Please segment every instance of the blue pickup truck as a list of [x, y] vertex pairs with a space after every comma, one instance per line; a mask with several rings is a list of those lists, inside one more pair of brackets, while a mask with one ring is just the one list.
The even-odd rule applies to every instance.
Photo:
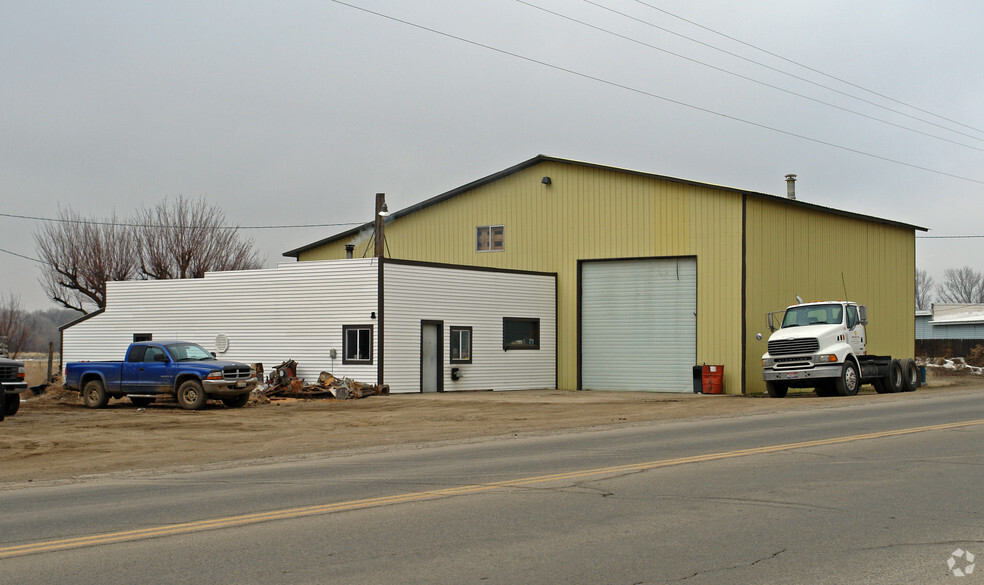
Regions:
[[258, 382], [255, 372], [248, 364], [217, 360], [214, 354], [197, 344], [179, 341], [133, 343], [128, 348], [123, 361], [101, 362], [73, 362], [65, 365], [65, 388], [80, 392], [84, 402], [89, 408], [101, 408], [106, 406], [110, 398], [128, 397], [135, 406], [146, 406], [161, 396], [174, 396], [181, 407], [190, 410], [200, 410], [210, 398], [220, 399], [227, 407], [237, 408], [245, 405], [252, 390]]

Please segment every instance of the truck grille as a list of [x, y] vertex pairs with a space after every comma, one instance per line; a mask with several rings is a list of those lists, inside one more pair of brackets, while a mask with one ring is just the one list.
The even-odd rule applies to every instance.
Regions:
[[19, 380], [18, 375], [18, 366], [14, 365], [0, 365], [0, 380], [7, 381], [15, 381]]
[[819, 351], [819, 340], [816, 338], [796, 338], [790, 339], [769, 341], [768, 346], [769, 355], [774, 356], [800, 354], [811, 354]]
[[250, 366], [227, 366], [223, 368], [223, 380], [244, 380], [250, 378], [251, 370]]

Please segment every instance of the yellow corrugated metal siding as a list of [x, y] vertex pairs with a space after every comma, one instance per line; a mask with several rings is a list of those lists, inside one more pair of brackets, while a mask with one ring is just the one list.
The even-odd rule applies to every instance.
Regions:
[[[744, 339], [746, 344], [747, 392], [765, 391], [761, 376], [761, 355], [765, 352], [768, 333], [765, 312], [781, 310], [794, 302], [797, 294], [805, 300], [852, 300], [868, 306], [867, 349], [870, 354], [912, 357], [914, 353], [914, 322], [911, 316], [914, 304], [914, 288], [915, 250], [913, 229], [836, 215], [789, 204], [780, 198], [749, 197], [747, 202], [746, 239], [746, 328]], [[754, 339], [757, 332], [763, 333], [763, 342]]]
[[[558, 273], [558, 387], [571, 390], [577, 387], [577, 261], [585, 259], [684, 256], [697, 256], [697, 362], [725, 365], [725, 389], [729, 392], [741, 392], [741, 196], [733, 192], [614, 170], [548, 160], [387, 223], [385, 232], [389, 253], [395, 258]], [[475, 226], [505, 225], [504, 252], [475, 252]], [[336, 242], [299, 254], [299, 261], [344, 257], [344, 244], [355, 243], [359, 256], [366, 245], [365, 240]], [[551, 185], [542, 185], [542, 176], [551, 176]]]

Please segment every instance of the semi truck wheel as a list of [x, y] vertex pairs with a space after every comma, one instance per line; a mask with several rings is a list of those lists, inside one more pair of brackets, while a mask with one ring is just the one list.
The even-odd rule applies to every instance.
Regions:
[[838, 394], [842, 396], [853, 396], [857, 394], [860, 386], [860, 380], [857, 368], [852, 361], [847, 361], [844, 365], [843, 369], [839, 378], [837, 378], [835, 387]]
[[900, 360], [892, 359], [889, 365], [888, 371], [882, 381], [886, 393], [897, 393], [902, 391], [904, 387], [904, 374]]
[[773, 398], [783, 398], [787, 395], [788, 389], [788, 385], [780, 382], [775, 382], [767, 381], [766, 386], [767, 394]]
[[903, 377], [903, 382], [902, 391], [907, 392], [915, 391], [920, 385], [919, 371], [913, 359], [909, 358], [904, 360], [901, 366]]
[[186, 380], [179, 386], [176, 397], [179, 404], [182, 408], [189, 410], [199, 410], [206, 404], [207, 397], [200, 382], [196, 380]]
[[818, 397], [829, 397], [837, 395], [837, 392], [834, 383], [830, 381], [824, 382], [818, 382], [814, 389], [815, 393]]
[[104, 386], [100, 380], [91, 380], [84, 385], [82, 392], [83, 401], [88, 408], [102, 408], [106, 406], [109, 400], [109, 396], [106, 392]]

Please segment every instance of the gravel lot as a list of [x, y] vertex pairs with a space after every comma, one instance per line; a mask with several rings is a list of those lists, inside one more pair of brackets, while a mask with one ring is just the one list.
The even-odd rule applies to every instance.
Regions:
[[38, 397], [26, 393], [18, 414], [0, 423], [0, 488], [26, 482], [68, 481], [89, 475], [112, 473], [152, 473], [164, 470], [235, 464], [275, 457], [299, 457], [317, 454], [413, 447], [435, 442], [460, 442], [622, 425], [649, 424], [673, 420], [755, 415], [779, 410], [833, 408], [869, 401], [922, 400], [942, 392], [984, 392], [982, 377], [953, 375], [942, 377], [930, 376], [929, 385], [912, 394], [878, 395], [866, 387], [857, 398], [817, 398], [811, 393], [792, 393], [784, 400], [753, 396], [557, 391], [485, 392], [397, 395], [345, 401], [283, 399], [252, 401], [244, 408], [229, 410], [216, 401], [200, 411], [184, 411], [172, 402], [137, 408], [125, 400], [112, 400], [108, 408], [95, 411], [84, 407], [76, 394], [53, 388]]

